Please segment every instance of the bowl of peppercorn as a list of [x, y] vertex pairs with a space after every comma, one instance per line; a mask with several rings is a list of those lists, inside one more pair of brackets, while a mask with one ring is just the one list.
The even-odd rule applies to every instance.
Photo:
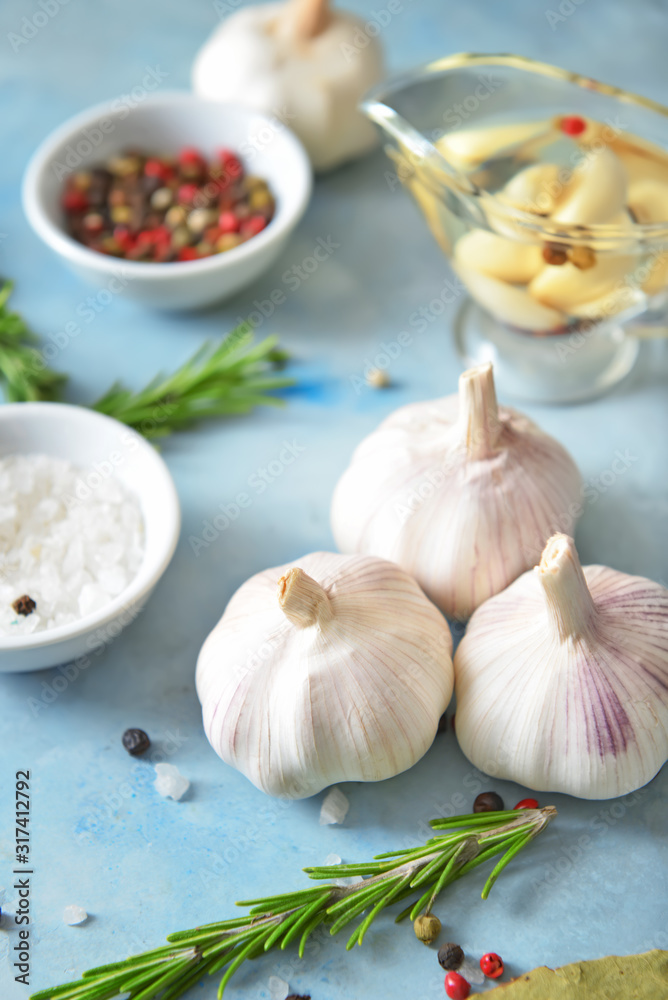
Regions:
[[271, 119], [244, 107], [205, 100], [192, 94], [176, 92], [150, 96], [131, 110], [117, 100], [96, 106], [67, 121], [42, 142], [27, 167], [23, 184], [23, 208], [34, 231], [71, 269], [91, 285], [160, 309], [193, 309], [224, 300], [253, 282], [276, 261], [306, 209], [312, 188], [311, 166], [301, 143], [277, 116]]

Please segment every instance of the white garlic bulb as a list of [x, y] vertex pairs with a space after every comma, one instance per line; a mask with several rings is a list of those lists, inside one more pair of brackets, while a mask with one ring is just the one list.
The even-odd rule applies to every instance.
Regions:
[[408, 405], [396, 411], [357, 447], [351, 463], [336, 487], [332, 508], [332, 528], [340, 551], [368, 553], [395, 561], [416, 578], [425, 592], [448, 616], [461, 619], [535, 563], [548, 537], [556, 530], [570, 530], [581, 511], [581, 476], [566, 450], [522, 414], [497, 404], [490, 363], [463, 373], [459, 381], [459, 396]]
[[429, 748], [437, 731], [438, 722], [451, 697], [453, 685], [452, 642], [447, 623], [410, 576], [391, 563], [367, 557], [314, 552], [294, 564], [264, 571], [249, 579], [232, 597], [221, 619], [202, 647], [198, 660], [196, 680], [207, 738], [221, 758], [244, 773], [256, 786], [274, 797], [303, 798], [343, 780], [372, 781], [388, 778], [411, 767]]
[[304, 143], [315, 170], [326, 170], [369, 151], [378, 141], [374, 127], [358, 108], [359, 101], [384, 75], [382, 47], [374, 30], [375, 22], [364, 23], [348, 12], [329, 9], [327, 0], [289, 0], [289, 2], [253, 5], [236, 11], [225, 19], [197, 55], [192, 72], [193, 88], [200, 96], [214, 100], [236, 101], [263, 113], [276, 122], [276, 128], [290, 127]]
[[668, 758], [668, 591], [657, 583], [600, 566], [581, 567], [572, 538], [559, 533], [548, 542], [539, 565], [475, 612], [455, 656], [457, 708], [456, 735], [464, 754], [481, 770], [540, 791], [561, 792], [584, 798], [599, 799], [624, 795], [648, 782]]

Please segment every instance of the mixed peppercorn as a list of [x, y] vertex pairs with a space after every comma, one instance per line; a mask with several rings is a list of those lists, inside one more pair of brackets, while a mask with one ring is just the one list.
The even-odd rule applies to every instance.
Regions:
[[272, 219], [275, 211], [275, 199], [264, 179], [246, 173], [239, 157], [228, 149], [221, 149], [215, 158], [208, 160], [196, 149], [186, 146], [174, 157], [152, 155], [131, 151], [112, 158], [103, 166], [74, 173], [67, 178], [61, 198], [68, 233], [79, 242], [100, 253], [135, 261], [164, 262], [196, 260], [232, 249], [261, 232]]

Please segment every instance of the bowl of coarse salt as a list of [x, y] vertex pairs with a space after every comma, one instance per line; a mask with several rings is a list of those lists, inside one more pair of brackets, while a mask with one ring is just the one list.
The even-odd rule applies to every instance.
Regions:
[[0, 671], [30, 671], [78, 660], [85, 667], [138, 615], [173, 556], [180, 530], [180, 506], [172, 477], [158, 452], [134, 431], [110, 417], [80, 407], [56, 403], [19, 403], [0, 405]]

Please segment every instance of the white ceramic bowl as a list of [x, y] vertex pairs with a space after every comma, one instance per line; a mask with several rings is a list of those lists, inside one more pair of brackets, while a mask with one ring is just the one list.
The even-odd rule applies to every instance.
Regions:
[[136, 617], [170, 562], [178, 540], [180, 525], [180, 507], [173, 480], [164, 462], [155, 449], [140, 435], [114, 419], [80, 407], [54, 403], [19, 403], [0, 405], [0, 457], [12, 454], [43, 454], [64, 459], [90, 471], [86, 484], [94, 489], [99, 477], [117, 476], [139, 500], [145, 526], [145, 553], [139, 572], [126, 589], [102, 609], [71, 624], [23, 636], [10, 637], [0, 636], [0, 671], [29, 671], [76, 661], [82, 669]]
[[[130, 110], [117, 100], [96, 106], [67, 121], [44, 140], [29, 162], [23, 182], [23, 206], [32, 228], [78, 275], [94, 286], [127, 296], [145, 305], [167, 309], [184, 309], [205, 306], [238, 292], [267, 270], [280, 254], [308, 205], [312, 186], [310, 161], [301, 143], [288, 128], [249, 109], [206, 100], [189, 93], [175, 92], [149, 96]], [[247, 170], [266, 179], [276, 199], [276, 213], [267, 228], [237, 248], [193, 262], [146, 263], [113, 258], [88, 249], [67, 235], [63, 227], [60, 197], [66, 173], [105, 163], [112, 156], [131, 148], [149, 152], [175, 153], [185, 145], [198, 147], [205, 155], [213, 156], [218, 148], [229, 147], [240, 155]]]

